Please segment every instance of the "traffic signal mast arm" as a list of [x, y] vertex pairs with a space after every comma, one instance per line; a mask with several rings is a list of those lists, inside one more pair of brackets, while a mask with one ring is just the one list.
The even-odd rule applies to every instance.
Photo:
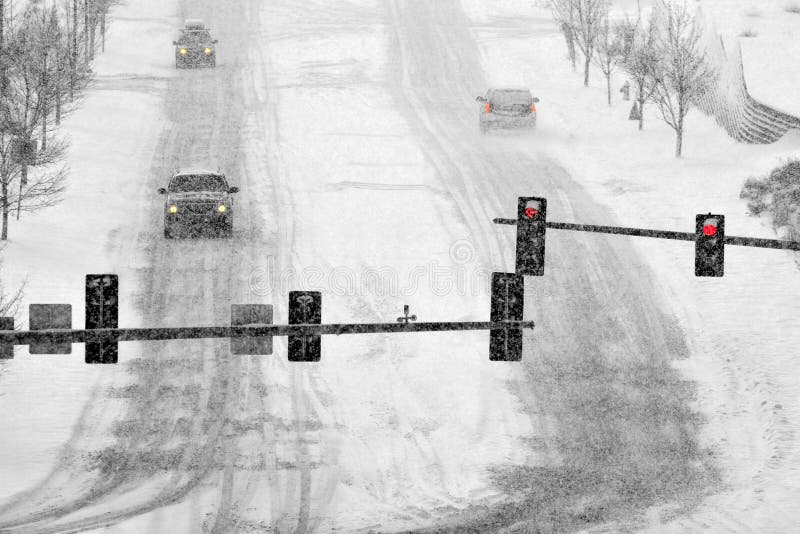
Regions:
[[82, 343], [89, 341], [137, 341], [183, 339], [257, 337], [257, 336], [320, 335], [419, 332], [514, 329], [534, 329], [534, 321], [503, 321], [501, 322], [450, 322], [331, 324], [300, 324], [282, 325], [202, 327], [146, 328], [113, 328], [84, 330], [74, 329], [57, 329], [26, 331], [0, 331], [0, 342], [22, 345], [44, 341]]
[[[696, 241], [696, 233], [645, 229], [565, 223], [546, 221], [546, 227], [556, 229], [627, 235], [677, 240]], [[800, 242], [782, 240], [732, 236], [725, 236], [723, 240], [724, 244], [765, 248], [782, 249], [800, 251]], [[496, 224], [517, 225], [517, 219], [496, 218], [492, 221]]]

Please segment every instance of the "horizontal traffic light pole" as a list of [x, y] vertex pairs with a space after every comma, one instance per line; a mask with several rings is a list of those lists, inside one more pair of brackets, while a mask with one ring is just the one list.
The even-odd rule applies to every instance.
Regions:
[[145, 341], [210, 338], [235, 338], [269, 336], [290, 336], [361, 334], [382, 333], [429, 332], [479, 330], [531, 329], [535, 326], [533, 321], [502, 321], [498, 322], [446, 322], [333, 324], [309, 324], [203, 327], [143, 328], [113, 328], [82, 330], [76, 329], [56, 329], [25, 331], [0, 331], [0, 344], [27, 345], [33, 343], [51, 342], [56, 343], [78, 343], [108, 341]]
[[[579, 231], [637, 236], [688, 241], [696, 241], [696, 233], [657, 230], [580, 224], [545, 221], [546, 227], [557, 229]], [[726, 245], [734, 245], [800, 251], [800, 242], [782, 240], [732, 236], [725, 236], [723, 240]], [[517, 225], [517, 219], [496, 218], [492, 221], [496, 224]]]

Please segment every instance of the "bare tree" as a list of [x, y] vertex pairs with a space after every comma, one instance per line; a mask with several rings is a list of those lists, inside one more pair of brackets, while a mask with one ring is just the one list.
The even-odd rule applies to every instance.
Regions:
[[58, 202], [65, 183], [66, 169], [58, 167], [58, 162], [64, 159], [65, 144], [61, 142], [44, 143], [36, 158], [37, 169], [28, 180], [28, 158], [21, 153], [20, 147], [28, 145], [39, 131], [47, 141], [48, 103], [52, 81], [48, 75], [48, 28], [47, 19], [43, 15], [44, 7], [34, 0], [27, 6], [13, 32], [7, 39], [7, 87], [2, 101], [3, 127], [0, 131], [0, 208], [2, 212], [2, 227], [0, 239], [7, 240], [9, 213], [16, 212], [18, 218], [21, 211], [34, 211]]
[[655, 48], [657, 60], [654, 65], [652, 100], [656, 103], [662, 118], [676, 133], [675, 155], [680, 158], [682, 150], [685, 117], [698, 98], [715, 79], [716, 74], [706, 60], [706, 55], [699, 43], [701, 32], [685, 3], [678, 4], [665, 0], [659, 0], [654, 9], [654, 17], [650, 25], [656, 24], [655, 39]]
[[562, 21], [561, 26], [562, 33], [564, 34], [566, 43], [567, 43], [568, 53], [572, 67], [572, 71], [576, 71], [576, 53], [575, 44], [572, 27], [569, 23], [563, 22]]
[[646, 28], [639, 19], [634, 23], [628, 20], [621, 23], [619, 31], [623, 36], [623, 55], [622, 66], [633, 83], [636, 93], [635, 100], [639, 112], [638, 129], [643, 130], [644, 104], [651, 99], [655, 87], [654, 79], [655, 69], [658, 59], [655, 43], [655, 25], [652, 21]]
[[58, 165], [63, 160], [65, 148], [64, 142], [50, 143], [46, 149], [38, 153], [36, 170], [28, 178], [28, 167], [17, 159], [15, 147], [17, 140], [6, 132], [1, 132], [0, 137], [0, 209], [2, 213], [2, 226], [0, 230], [0, 240], [7, 240], [9, 217], [11, 213], [32, 212], [57, 204], [61, 199], [67, 176], [67, 168]]
[[590, 67], [601, 20], [608, 10], [608, 0], [551, 0], [551, 9], [557, 22], [562, 25], [566, 23], [570, 26], [575, 43], [584, 55], [584, 85], [588, 86], [589, 81]]
[[[0, 317], [14, 317], [18, 312], [22, 299], [26, 283], [23, 281], [18, 288], [10, 291], [0, 276]], [[0, 263], [0, 274], [2, 270], [2, 263]], [[3, 250], [0, 247], [0, 252]]]
[[618, 29], [619, 25], [612, 27], [606, 11], [599, 26], [599, 31], [597, 37], [594, 61], [606, 78], [607, 92], [607, 100], [609, 107], [611, 104], [611, 77], [616, 68], [618, 63], [624, 59], [624, 49], [623, 36]]

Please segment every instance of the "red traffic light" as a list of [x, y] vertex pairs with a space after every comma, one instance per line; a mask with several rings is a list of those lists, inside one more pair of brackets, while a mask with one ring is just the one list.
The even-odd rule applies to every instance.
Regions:
[[524, 213], [527, 218], [533, 218], [538, 214], [537, 210], [531, 207], [527, 207], [526, 209], [525, 207]]
[[717, 228], [715, 225], [711, 224], [707, 224], [703, 226], [702, 230], [704, 235], [709, 236], [714, 236], [717, 232]]

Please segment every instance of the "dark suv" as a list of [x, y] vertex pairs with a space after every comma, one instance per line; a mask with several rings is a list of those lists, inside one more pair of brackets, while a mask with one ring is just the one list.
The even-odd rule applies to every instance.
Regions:
[[479, 113], [479, 125], [481, 133], [487, 133], [490, 129], [499, 128], [535, 128], [537, 115], [535, 103], [539, 102], [538, 98], [532, 96], [529, 89], [521, 88], [497, 88], [488, 90], [486, 95], [477, 97], [476, 100], [481, 103], [481, 109]]
[[216, 57], [215, 46], [218, 41], [213, 39], [209, 31], [201, 20], [191, 19], [185, 22], [185, 27], [181, 30], [181, 34], [178, 40], [173, 42], [175, 47], [176, 68], [181, 68], [201, 66], [206, 66], [215, 67], [216, 61]]
[[232, 236], [233, 214], [233, 206], [231, 194], [238, 192], [238, 187], [229, 187], [224, 174], [205, 171], [178, 171], [172, 177], [167, 188], [159, 188], [158, 192], [166, 195], [164, 211], [164, 234], [167, 239], [182, 234], [195, 234], [204, 229], [210, 230], [216, 235], [228, 237]]

